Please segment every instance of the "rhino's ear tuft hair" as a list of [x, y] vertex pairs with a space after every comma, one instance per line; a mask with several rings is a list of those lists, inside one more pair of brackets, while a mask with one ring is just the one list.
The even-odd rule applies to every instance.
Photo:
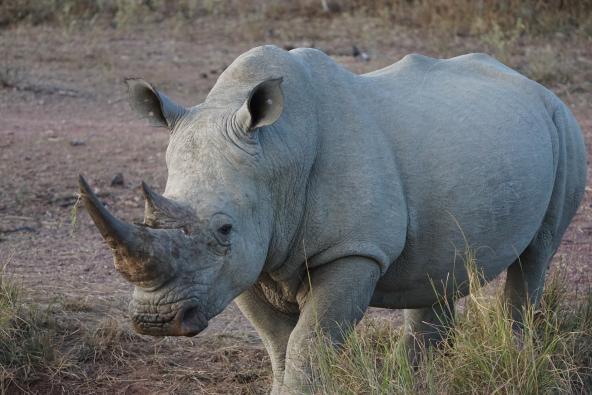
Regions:
[[282, 114], [283, 108], [283, 95], [281, 85], [283, 78], [279, 78], [269, 79], [262, 82], [252, 89], [247, 99], [238, 111], [237, 116], [240, 123], [250, 130], [270, 125], [276, 122]]
[[172, 130], [177, 122], [187, 113], [187, 109], [179, 105], [162, 93], [158, 91], [150, 84], [142, 79], [133, 78], [129, 78], [125, 80], [128, 87], [129, 99], [132, 109], [142, 118], [147, 118], [152, 126], [165, 127]]

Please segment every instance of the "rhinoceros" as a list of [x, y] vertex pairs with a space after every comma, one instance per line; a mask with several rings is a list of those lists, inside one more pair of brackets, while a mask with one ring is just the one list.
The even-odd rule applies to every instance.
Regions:
[[81, 177], [81, 194], [90, 215], [113, 252], [117, 270], [135, 286], [129, 311], [136, 331], [155, 336], [194, 336], [233, 300], [257, 330], [270, 357], [273, 371], [273, 392], [306, 390], [311, 374], [309, 346], [319, 327], [337, 346], [370, 306], [404, 310], [404, 341], [411, 344], [439, 342], [443, 320], [452, 320], [454, 299], [467, 294], [467, 271], [457, 255], [468, 244], [476, 251], [476, 264], [486, 282], [507, 270], [505, 293], [518, 323], [523, 306], [539, 302], [546, 270], [584, 194], [587, 165], [582, 133], [568, 107], [550, 91], [484, 54], [470, 54], [443, 60], [412, 54], [381, 70], [356, 76], [315, 48], [286, 51], [274, 46], [261, 46], [242, 54], [223, 72], [203, 103], [186, 109], [140, 78], [127, 80], [132, 108], [142, 117], [171, 131], [166, 156], [168, 177], [163, 195], [142, 184], [146, 202], [144, 224], [129, 224], [111, 215]]

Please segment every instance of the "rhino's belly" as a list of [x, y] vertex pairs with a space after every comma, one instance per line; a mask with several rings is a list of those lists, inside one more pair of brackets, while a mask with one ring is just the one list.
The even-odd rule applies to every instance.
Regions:
[[[408, 308], [418, 308], [430, 306], [443, 297], [459, 298], [467, 295], [469, 291], [469, 286], [465, 255], [464, 251], [454, 251], [448, 250], [444, 253], [437, 254], [438, 250], [422, 258], [408, 259], [403, 257], [393, 264], [381, 279], [376, 287], [370, 306], [395, 309]], [[477, 254], [476, 268], [486, 282], [492, 280], [514, 262], [519, 252], [503, 249], [496, 251], [491, 249], [487, 253]], [[526, 248], [527, 242], [515, 247], [521, 251]], [[456, 252], [456, 258], [445, 259], [446, 254], [454, 256]]]
[[371, 303], [376, 307], [399, 308], [410, 308], [428, 306], [437, 301], [436, 296], [458, 292], [465, 294], [467, 290], [466, 259], [467, 248], [474, 253], [477, 267], [489, 282], [515, 261], [533, 239], [540, 227], [548, 208], [554, 183], [553, 157], [542, 155], [533, 155], [528, 152], [515, 159], [512, 173], [504, 163], [498, 165], [491, 160], [488, 167], [489, 172], [475, 172], [457, 173], [455, 178], [446, 183], [440, 180], [451, 175], [442, 168], [432, 182], [424, 183], [433, 187], [409, 190], [409, 224], [405, 248], [402, 253], [392, 264], [380, 280]]
[[[468, 274], [460, 257], [454, 262], [447, 264], [438, 264], [434, 262], [416, 266], [420, 270], [410, 270], [402, 274], [394, 266], [383, 276], [375, 290], [370, 305], [376, 307], [395, 309], [428, 307], [436, 303], [444, 297], [451, 297], [455, 299], [466, 296], [469, 292]], [[481, 262], [477, 267], [484, 275], [485, 280], [489, 281], [496, 277], [512, 263], [515, 258], [506, 256], [493, 261]]]

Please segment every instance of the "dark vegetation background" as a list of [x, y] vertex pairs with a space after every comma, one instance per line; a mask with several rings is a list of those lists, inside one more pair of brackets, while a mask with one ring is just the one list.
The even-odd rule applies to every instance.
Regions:
[[581, 29], [590, 33], [591, 23], [589, 16], [592, 2], [588, 0], [516, 0], [494, 1], [447, 0], [439, 1], [413, 0], [277, 0], [182, 0], [173, 2], [162, 0], [23, 0], [19, 1], [2, 1], [0, 22], [3, 26], [25, 22], [36, 24], [46, 23], [63, 24], [86, 23], [99, 20], [121, 26], [127, 22], [158, 22], [172, 17], [183, 23], [197, 18], [214, 16], [243, 17], [250, 14], [264, 18], [281, 19], [287, 16], [314, 17], [329, 17], [339, 14], [360, 14], [379, 17], [387, 24], [395, 23], [430, 30], [444, 30], [449, 34], [471, 35], [484, 33], [497, 26], [509, 30], [521, 24], [529, 33], [554, 33], [560, 31], [566, 33]]
[[[207, 332], [192, 339], [154, 339], [137, 335], [129, 328], [126, 309], [132, 289], [113, 271], [111, 255], [85, 213], [77, 214], [76, 177], [84, 172], [105, 203], [125, 220], [139, 220], [143, 207], [139, 185], [142, 179], [161, 190], [166, 180], [164, 157], [168, 134], [136, 120], [127, 104], [123, 77], [143, 77], [186, 106], [201, 102], [221, 72], [243, 51], [267, 42], [287, 49], [310, 45], [323, 50], [354, 72], [368, 72], [395, 62], [408, 53], [417, 52], [436, 57], [448, 57], [470, 52], [486, 52], [555, 91], [570, 107], [578, 119], [590, 148], [592, 129], [592, 0], [505, 1], [333, 0], [227, 0], [78, 0], [0, 0], [0, 265], [5, 267], [0, 278], [0, 393], [191, 393], [263, 393], [270, 388], [270, 363], [256, 334], [233, 305], [212, 322]], [[570, 391], [590, 392], [589, 370], [591, 358], [590, 311], [580, 314], [577, 306], [588, 294], [591, 282], [592, 222], [591, 198], [589, 190], [553, 264], [553, 272], [560, 273], [566, 285], [560, 309], [578, 315], [559, 329], [578, 334], [577, 345], [560, 355], [572, 359], [571, 369], [581, 374]], [[378, 322], [399, 323], [400, 314], [372, 309], [362, 327]], [[499, 383], [499, 391], [507, 394], [518, 388]], [[466, 385], [464, 392], [478, 392], [479, 387]]]

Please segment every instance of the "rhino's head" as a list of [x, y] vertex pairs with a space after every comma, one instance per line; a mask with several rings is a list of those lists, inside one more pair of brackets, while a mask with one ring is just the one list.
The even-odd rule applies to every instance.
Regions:
[[[161, 195], [142, 184], [146, 203], [144, 224], [128, 224], [117, 219], [104, 208], [81, 176], [80, 183], [82, 197], [89, 213], [114, 254], [116, 268], [135, 288], [130, 308], [134, 326], [138, 332], [153, 335], [178, 335], [193, 336], [205, 328], [209, 319], [219, 313], [237, 296], [255, 283], [263, 268], [270, 260], [270, 246], [278, 243], [273, 233], [282, 222], [275, 217], [274, 201], [285, 199], [285, 191], [279, 191], [277, 180], [293, 159], [266, 154], [265, 149], [281, 142], [282, 137], [262, 137], [262, 131], [272, 135], [283, 110], [282, 78], [275, 76], [249, 86], [245, 85], [225, 96], [208, 98], [203, 104], [187, 109], [176, 104], [143, 80], [128, 80], [131, 104], [136, 111], [156, 125], [168, 128], [172, 132], [166, 156], [168, 177], [165, 193]], [[291, 209], [296, 216], [303, 213], [296, 203]], [[296, 180], [286, 180], [286, 185], [296, 184]]]

